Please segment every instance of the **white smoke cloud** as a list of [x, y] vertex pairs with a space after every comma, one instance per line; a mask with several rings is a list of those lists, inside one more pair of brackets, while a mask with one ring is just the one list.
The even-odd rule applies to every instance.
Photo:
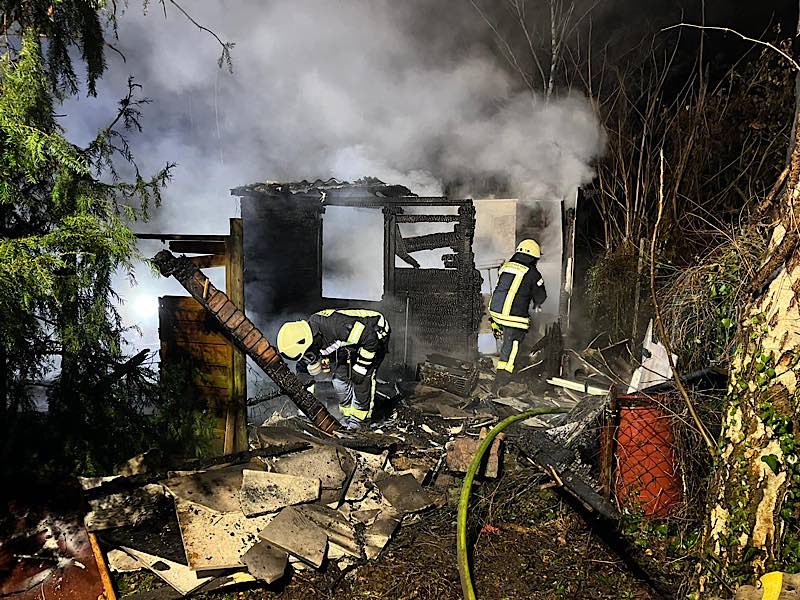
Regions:
[[486, 29], [479, 16], [461, 3], [369, 1], [306, 0], [302, 2], [249, 0], [209, 0], [187, 6], [196, 20], [214, 29], [221, 39], [235, 41], [233, 74], [217, 68], [218, 47], [213, 39], [173, 12], [166, 19], [156, 10], [144, 16], [133, 2], [119, 20], [119, 46], [127, 61], [108, 53], [110, 68], [98, 88], [99, 98], [69, 101], [63, 108], [68, 135], [83, 144], [113, 116], [129, 75], [134, 75], [153, 102], [143, 110], [144, 133], [132, 136], [132, 146], [143, 170], [156, 170], [169, 160], [179, 163], [173, 180], [153, 221], [137, 229], [202, 233], [227, 231], [227, 219], [239, 213], [228, 189], [257, 181], [332, 177], [351, 179], [366, 175], [405, 185], [420, 194], [441, 194], [443, 182], [456, 175], [509, 175], [515, 195], [527, 202], [561, 200], [592, 178], [592, 160], [603, 151], [603, 134], [586, 99], [574, 96], [545, 100], [519, 88], [517, 80], [488, 48]]

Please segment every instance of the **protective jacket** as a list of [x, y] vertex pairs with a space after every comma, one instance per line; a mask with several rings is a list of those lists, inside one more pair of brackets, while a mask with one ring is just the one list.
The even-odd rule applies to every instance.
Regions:
[[543, 279], [536, 267], [537, 259], [521, 252], [517, 252], [500, 268], [498, 281], [491, 298], [489, 313], [492, 320], [501, 326], [527, 330], [529, 326], [529, 306], [532, 301], [536, 307], [543, 304], [547, 296]]
[[353, 373], [363, 377], [382, 360], [390, 332], [389, 324], [380, 312], [363, 309], [327, 309], [313, 314], [307, 319], [314, 337], [310, 350], [322, 357], [335, 357], [340, 349], [345, 348], [356, 351], [352, 368]]

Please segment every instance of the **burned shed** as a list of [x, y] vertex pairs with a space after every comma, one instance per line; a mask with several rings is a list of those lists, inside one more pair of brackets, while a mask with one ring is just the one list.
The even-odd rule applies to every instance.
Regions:
[[[241, 199], [241, 212], [244, 225], [244, 275], [246, 306], [267, 332], [275, 329], [284, 320], [312, 313], [325, 308], [361, 306], [382, 311], [393, 327], [387, 364], [412, 368], [430, 353], [444, 351], [459, 359], [472, 361], [476, 358], [478, 329], [483, 309], [480, 273], [476, 270], [472, 245], [475, 228], [475, 210], [472, 200], [417, 196], [404, 186], [388, 185], [372, 177], [350, 183], [337, 180], [289, 183], [260, 183], [233, 189], [231, 193]], [[346, 232], [346, 251], [354, 256], [372, 251], [362, 241], [378, 235], [382, 256], [374, 258], [369, 273], [353, 273], [355, 277], [374, 278], [379, 275], [379, 297], [326, 297], [323, 281], [326, 258], [326, 210], [352, 211], [352, 219]], [[437, 251], [437, 264], [417, 259], [426, 251]]]

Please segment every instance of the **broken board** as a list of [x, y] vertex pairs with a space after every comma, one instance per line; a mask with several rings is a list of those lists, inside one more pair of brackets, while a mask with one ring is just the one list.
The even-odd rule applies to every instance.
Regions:
[[384, 498], [396, 509], [402, 513], [412, 513], [421, 511], [432, 506], [433, 502], [412, 474], [403, 475], [389, 475], [376, 482]]
[[122, 547], [122, 551], [135, 559], [141, 564], [167, 583], [182, 595], [187, 595], [204, 585], [212, 580], [214, 576], [202, 576], [187, 566], [153, 555], [130, 548]]
[[251, 517], [275, 512], [287, 506], [314, 501], [319, 498], [321, 489], [320, 479], [316, 478], [262, 471], [244, 470], [240, 498], [241, 509], [245, 516]]
[[260, 534], [261, 539], [317, 568], [321, 566], [326, 554], [328, 538], [326, 533], [315, 523], [309, 519], [296, 507], [291, 506], [283, 509]]
[[278, 580], [284, 575], [288, 562], [288, 554], [284, 551], [274, 546], [267, 541], [261, 540], [246, 552], [242, 557], [242, 561], [246, 566], [250, 574], [257, 579], [270, 584]]
[[242, 484], [242, 473], [244, 469], [257, 469], [254, 464], [242, 464], [205, 471], [183, 476], [173, 477], [162, 482], [177, 501], [189, 501], [201, 505], [218, 512], [231, 512], [240, 510], [240, 501], [239, 497]]
[[316, 504], [308, 504], [296, 507], [300, 512], [324, 531], [327, 535], [329, 544], [334, 544], [339, 547], [347, 554], [356, 558], [364, 558], [362, 549], [353, 526], [347, 518], [340, 511]]
[[320, 478], [322, 491], [320, 500], [322, 504], [339, 503], [343, 499], [356, 465], [355, 461], [350, 452], [343, 448], [332, 446], [322, 446], [306, 451], [279, 458], [272, 463], [272, 471], [277, 473], [304, 476], [312, 475]]
[[176, 501], [176, 511], [183, 543], [189, 567], [194, 570], [211, 570], [242, 567], [241, 556], [257, 542], [259, 532], [267, 526], [273, 517], [269, 515], [247, 519], [241, 511], [231, 512], [218, 512], [192, 502]]

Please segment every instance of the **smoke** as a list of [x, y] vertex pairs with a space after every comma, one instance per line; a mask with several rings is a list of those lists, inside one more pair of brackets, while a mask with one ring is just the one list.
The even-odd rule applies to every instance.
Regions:
[[[150, 223], [138, 225], [139, 230], [205, 233], [227, 231], [227, 218], [238, 215], [238, 208], [228, 189], [256, 181], [308, 179], [318, 177], [353, 179], [368, 175], [405, 185], [419, 194], [441, 194], [445, 182], [465, 176], [507, 176], [517, 197], [528, 203], [561, 201], [592, 178], [592, 160], [603, 151], [603, 133], [586, 99], [575, 96], [545, 100], [523, 89], [491, 49], [491, 34], [468, 2], [374, 0], [370, 2], [211, 0], [189, 6], [193, 18], [214, 30], [224, 40], [235, 41], [233, 74], [217, 68], [219, 45], [176, 12], [143, 14], [134, 2], [119, 19], [119, 47], [126, 61], [109, 52], [109, 70], [98, 87], [98, 99], [82, 98], [65, 103], [63, 125], [75, 143], [85, 143], [113, 116], [129, 75], [134, 76], [152, 102], [143, 111], [144, 132], [131, 137], [131, 145], [143, 172], [155, 171], [168, 161], [178, 162], [174, 180], [166, 191], [164, 203]], [[147, 286], [156, 285], [145, 276], [139, 279]]]

